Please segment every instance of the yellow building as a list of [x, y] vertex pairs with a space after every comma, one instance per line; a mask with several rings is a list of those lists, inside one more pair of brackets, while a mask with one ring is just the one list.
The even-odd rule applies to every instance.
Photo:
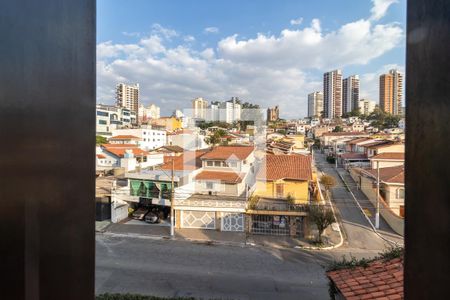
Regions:
[[305, 136], [303, 135], [290, 135], [284, 138], [283, 137], [283, 141], [289, 142], [293, 142], [294, 144], [293, 149], [294, 147], [294, 151], [300, 149], [304, 149]]
[[166, 131], [172, 132], [174, 131], [181, 130], [182, 128], [182, 120], [173, 116], [171, 117], [163, 117], [151, 121], [151, 124], [155, 126], [161, 126], [165, 127]]
[[304, 155], [267, 155], [258, 173], [257, 178], [256, 189], [253, 195], [269, 200], [270, 199], [278, 200], [282, 199], [287, 201], [291, 198], [291, 204], [305, 204], [309, 202], [309, 188], [312, 178], [311, 157]]

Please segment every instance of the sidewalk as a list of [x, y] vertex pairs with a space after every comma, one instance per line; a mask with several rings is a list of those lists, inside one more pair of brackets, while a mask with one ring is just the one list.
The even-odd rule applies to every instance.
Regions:
[[[338, 172], [342, 177], [350, 190], [354, 195], [357, 201], [360, 205], [364, 211], [365, 215], [369, 218], [373, 225], [375, 225], [376, 208], [364, 193], [359, 189], [357, 189], [357, 185], [356, 183], [347, 171], [342, 168], [338, 168]], [[383, 218], [380, 214], [380, 220], [378, 232], [390, 240], [403, 243], [403, 237], [397, 234], [389, 225]]]

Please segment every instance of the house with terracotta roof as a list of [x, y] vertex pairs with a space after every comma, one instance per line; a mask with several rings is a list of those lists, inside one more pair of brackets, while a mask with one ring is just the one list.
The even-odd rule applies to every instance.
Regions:
[[[405, 200], [404, 165], [398, 166], [379, 168], [380, 189], [379, 193], [380, 213], [381, 215], [391, 227], [395, 231], [402, 236], [404, 232], [404, 210]], [[366, 169], [354, 168], [350, 170], [350, 174], [355, 181], [357, 185], [372, 203], [374, 207], [377, 205], [377, 192], [376, 188], [377, 176], [377, 169]]]
[[100, 170], [111, 170], [117, 168], [122, 168], [126, 171], [134, 170], [138, 167], [143, 168], [156, 165], [163, 163], [163, 156], [160, 154], [153, 154], [141, 149], [135, 144], [103, 144], [96, 148], [96, 153], [97, 157], [96, 164], [96, 168]]
[[371, 163], [371, 168], [376, 169], [378, 165], [380, 169], [381, 168], [382, 168], [398, 166], [404, 166], [405, 156], [404, 152], [383, 152], [381, 153], [373, 156], [369, 158], [369, 159]]
[[312, 176], [312, 163], [310, 155], [295, 154], [289, 155], [279, 155], [267, 154], [263, 159], [256, 177], [257, 181], [255, 190], [253, 194], [247, 210], [248, 219], [247, 230], [252, 233], [257, 234], [294, 236], [303, 236], [308, 232], [307, 213], [307, 207], [310, 201], [310, 196]]
[[198, 130], [182, 129], [184, 130], [180, 130], [173, 132], [167, 133], [167, 145], [173, 146], [177, 146], [189, 151], [193, 151], [208, 148], [208, 146], [205, 140], [205, 135], [200, 133], [202, 132]]
[[387, 152], [396, 153], [404, 153], [405, 151], [405, 147], [404, 143], [388, 140], [380, 140], [372, 143], [362, 145], [362, 147], [366, 149], [365, 150], [364, 152], [367, 156], [369, 158], [376, 155]]
[[[127, 214], [122, 212], [127, 211], [123, 206], [129, 207], [135, 209], [144, 206], [147, 208], [156, 208], [162, 211], [166, 211], [170, 210], [170, 201], [173, 188], [176, 196], [178, 187], [184, 187], [189, 186], [193, 182], [196, 175], [201, 171], [202, 165], [200, 158], [207, 151], [184, 151], [181, 155], [166, 157], [165, 162], [156, 167], [142, 168], [132, 171], [126, 172], [120, 180], [122, 184], [115, 187], [112, 197], [112, 222], [118, 222], [127, 217]], [[173, 170], [173, 179], [174, 185], [172, 188], [172, 168]]]
[[403, 281], [404, 277], [404, 268], [403, 257], [387, 260], [383, 258], [370, 262], [365, 266], [350, 267], [326, 272], [331, 282], [331, 290], [335, 299], [345, 299], [349, 300], [366, 299], [404, 299]]
[[149, 126], [145, 126], [144, 124], [141, 128], [119, 129], [113, 130], [113, 136], [133, 136], [138, 138], [137, 143], [140, 148], [147, 151], [155, 149], [160, 147], [166, 145], [166, 131], [161, 130], [157, 130]]
[[335, 140], [344, 138], [351, 139], [357, 138], [368, 137], [369, 135], [368, 133], [362, 132], [325, 132], [327, 133], [323, 133], [321, 137], [320, 136], [321, 146], [325, 148], [331, 146], [334, 142]]
[[110, 144], [130, 144], [139, 145], [140, 138], [136, 136], [132, 135], [117, 135], [109, 138], [108, 140]]
[[177, 228], [198, 228], [210, 230], [233, 231], [244, 231], [245, 212], [248, 194], [252, 192], [254, 186], [256, 161], [253, 146], [218, 146], [211, 149], [199, 158], [201, 162], [201, 168], [195, 176], [191, 185], [181, 187], [175, 190], [175, 212]]

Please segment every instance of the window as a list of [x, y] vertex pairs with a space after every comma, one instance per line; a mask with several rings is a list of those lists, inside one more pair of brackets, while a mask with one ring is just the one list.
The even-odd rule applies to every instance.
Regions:
[[278, 184], [276, 184], [276, 197], [283, 197], [284, 195], [284, 184], [280, 183]]
[[206, 189], [210, 189], [210, 190], [214, 189], [214, 183], [212, 182], [206, 182]]
[[214, 161], [214, 166], [217, 167], [221, 167], [221, 161]]
[[103, 125], [107, 125], [107, 121], [103, 120], [98, 120], [98, 124]]
[[207, 160], [206, 165], [210, 167], [213, 166], [213, 161], [208, 161]]
[[108, 112], [98, 111], [97, 112], [98, 117], [99, 116], [103, 116], [108, 117], [109, 115], [109, 113]]
[[404, 199], [405, 195], [403, 194], [405, 193], [404, 188], [398, 188], [396, 192], [397, 195], [396, 196], [397, 199]]

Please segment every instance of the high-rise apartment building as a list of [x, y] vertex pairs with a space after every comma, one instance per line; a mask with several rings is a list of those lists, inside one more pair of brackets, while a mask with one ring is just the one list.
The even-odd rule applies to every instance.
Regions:
[[347, 113], [352, 111], [353, 110], [358, 108], [359, 104], [359, 95], [360, 83], [359, 76], [357, 75], [352, 75], [347, 78], [343, 79], [342, 86], [342, 97], [343, 113]]
[[239, 98], [233, 96], [230, 100], [223, 102], [222, 101], [219, 105], [219, 113], [220, 121], [228, 123], [232, 123], [241, 119], [241, 105], [239, 102]]
[[192, 101], [193, 107], [193, 118], [204, 119], [206, 118], [206, 114], [208, 105], [208, 101], [200, 97], [198, 98], [197, 98]]
[[390, 113], [394, 115], [402, 115], [402, 107], [403, 85], [403, 76], [398, 70], [392, 69], [388, 73], [380, 75], [379, 98], [379, 103], [380, 109], [385, 112]]
[[116, 102], [117, 106], [121, 107], [126, 108], [136, 113], [136, 115], [138, 114], [139, 104], [139, 84], [132, 85], [128, 85], [123, 83], [119, 83], [116, 87]]
[[323, 93], [319, 91], [317, 91], [312, 93], [308, 94], [308, 117], [320, 117], [322, 114], [324, 106], [323, 99]]
[[324, 111], [325, 117], [331, 119], [342, 116], [342, 74], [341, 70], [335, 70], [328, 72], [324, 73], [323, 86]]
[[273, 108], [268, 108], [267, 111], [267, 121], [269, 122], [273, 122], [278, 120], [279, 118], [279, 108], [280, 107], [276, 106]]
[[376, 105], [375, 101], [373, 101], [366, 99], [362, 99], [358, 101], [358, 107], [360, 111], [360, 113], [364, 115], [368, 115], [372, 113], [374, 110]]

